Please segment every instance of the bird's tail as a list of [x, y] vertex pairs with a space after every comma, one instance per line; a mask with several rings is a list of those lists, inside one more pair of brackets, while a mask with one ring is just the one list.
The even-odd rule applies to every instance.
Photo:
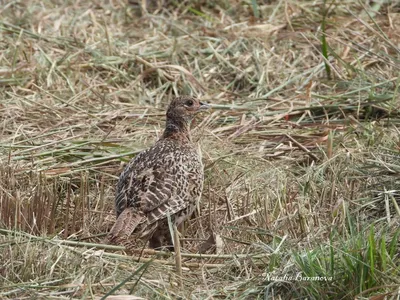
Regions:
[[119, 244], [126, 245], [128, 242], [131, 235], [139, 224], [143, 222], [145, 218], [143, 214], [139, 213], [132, 207], [127, 207], [129, 208], [124, 209], [117, 219], [109, 234], [108, 235], [108, 239], [111, 243], [115, 244]]

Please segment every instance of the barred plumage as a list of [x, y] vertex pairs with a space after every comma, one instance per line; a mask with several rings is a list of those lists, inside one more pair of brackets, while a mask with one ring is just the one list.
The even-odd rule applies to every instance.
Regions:
[[198, 149], [191, 140], [190, 131], [190, 122], [197, 113], [210, 107], [192, 97], [178, 97], [172, 101], [167, 111], [166, 128], [161, 138], [150, 148], [140, 153], [129, 163], [120, 176], [117, 186], [115, 202], [116, 208], [117, 220], [109, 235], [109, 241], [116, 243], [124, 243], [133, 233], [136, 237], [150, 239], [150, 248], [157, 248], [161, 246], [163, 237], [170, 239], [167, 217], [169, 213], [173, 222], [178, 225], [192, 214], [200, 199], [203, 187], [203, 167]]

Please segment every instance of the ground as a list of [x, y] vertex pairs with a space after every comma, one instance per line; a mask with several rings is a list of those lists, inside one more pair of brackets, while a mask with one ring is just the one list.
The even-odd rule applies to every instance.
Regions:
[[[400, 5], [395, 1], [313, 1], [269, 0], [165, 1], [161, 2], [143, 1], [105, 0], [85, 1], [28, 0], [24, 1], [0, 1], [0, 215], [0, 298], [21, 299], [189, 299], [377, 299], [397, 299], [400, 285], [400, 207], [399, 115]], [[202, 202], [197, 213], [185, 226], [182, 237], [183, 278], [178, 278], [172, 252], [126, 253], [122, 246], [105, 245], [105, 236], [115, 221], [113, 202], [116, 181], [126, 162], [154, 142], [163, 131], [165, 109], [172, 96], [192, 95], [212, 104], [213, 110], [199, 117], [192, 126], [194, 137], [202, 149], [206, 178]]]

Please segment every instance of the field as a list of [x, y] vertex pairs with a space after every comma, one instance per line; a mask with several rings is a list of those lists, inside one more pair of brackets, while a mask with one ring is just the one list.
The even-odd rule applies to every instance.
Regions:
[[[94, 1], [50, 0], [0, 1], [0, 196], [0, 299], [400, 299], [400, 95], [400, 4], [396, 1], [217, 0], [157, 1], [98, 0]], [[139, 152], [155, 142], [163, 130], [166, 106], [175, 95], [193, 95], [213, 105], [212, 110], [198, 117], [192, 125], [193, 136], [202, 149], [206, 180], [200, 210], [186, 224], [181, 236], [182, 278], [177, 273], [174, 254], [167, 251], [126, 252], [123, 246], [105, 244], [105, 238], [115, 219], [113, 203], [116, 181], [125, 164]]]

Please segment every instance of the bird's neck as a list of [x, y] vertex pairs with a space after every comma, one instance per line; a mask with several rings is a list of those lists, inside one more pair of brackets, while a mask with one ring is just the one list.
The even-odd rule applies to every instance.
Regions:
[[166, 139], [170, 139], [177, 140], [181, 142], [191, 142], [190, 127], [190, 126], [186, 120], [182, 118], [167, 118], [166, 125], [162, 138]]

